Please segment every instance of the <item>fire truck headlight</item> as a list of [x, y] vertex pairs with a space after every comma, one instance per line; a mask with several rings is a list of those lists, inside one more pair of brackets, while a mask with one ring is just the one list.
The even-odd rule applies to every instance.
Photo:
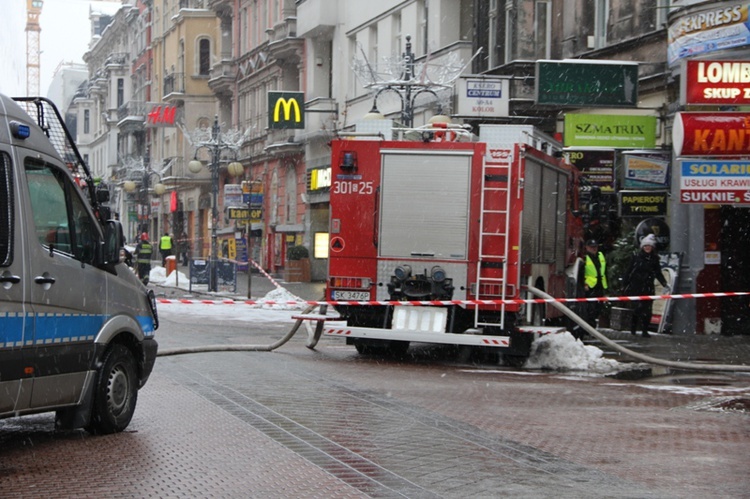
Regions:
[[400, 265], [395, 268], [394, 273], [395, 276], [398, 280], [403, 281], [407, 279], [411, 274], [411, 267], [407, 265]]
[[446, 280], [446, 273], [444, 269], [442, 267], [436, 266], [431, 269], [431, 276], [433, 281], [437, 283], [440, 283]]

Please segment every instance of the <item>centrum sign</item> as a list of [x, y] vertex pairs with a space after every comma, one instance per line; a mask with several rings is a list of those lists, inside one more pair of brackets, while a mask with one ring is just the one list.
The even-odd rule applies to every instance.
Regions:
[[750, 204], [750, 161], [704, 161], [682, 160], [680, 167], [680, 199], [681, 203], [716, 204]]
[[305, 129], [305, 123], [304, 92], [280, 92], [270, 91], [268, 95], [269, 129]]
[[535, 92], [537, 104], [561, 106], [590, 107], [636, 107], [638, 92], [638, 64], [618, 61], [549, 61], [541, 60], [536, 62]]
[[569, 113], [565, 115], [564, 132], [564, 146], [589, 146], [619, 148], [654, 148], [656, 139], [656, 116], [573, 114]]

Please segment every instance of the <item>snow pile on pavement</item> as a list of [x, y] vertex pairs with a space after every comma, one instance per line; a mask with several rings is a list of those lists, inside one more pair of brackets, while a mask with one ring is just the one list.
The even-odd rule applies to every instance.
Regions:
[[160, 266], [153, 266], [149, 275], [149, 279], [151, 283], [157, 284], [168, 287], [178, 287], [181, 289], [186, 290], [190, 289], [190, 285], [188, 276], [178, 270], [173, 271], [167, 277], [165, 268]]
[[587, 371], [601, 374], [615, 372], [622, 370], [623, 366], [615, 360], [603, 358], [603, 351], [595, 346], [583, 344], [580, 340], [576, 340], [570, 332], [550, 334], [539, 337], [533, 342], [530, 355], [523, 368], [528, 369], [543, 369], [561, 371]]
[[[278, 310], [302, 310], [307, 306], [303, 299], [298, 297], [287, 290], [281, 287], [267, 293], [263, 298], [257, 300], [258, 304], [253, 306], [265, 309]], [[301, 302], [298, 304], [292, 304], [286, 302]], [[276, 303], [267, 303], [269, 302], [278, 302]]]

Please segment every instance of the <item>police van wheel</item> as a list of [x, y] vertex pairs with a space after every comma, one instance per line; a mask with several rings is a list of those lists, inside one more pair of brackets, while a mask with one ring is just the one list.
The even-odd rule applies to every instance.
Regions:
[[115, 344], [105, 354], [101, 368], [98, 372], [95, 389], [92, 416], [87, 430], [95, 434], [109, 434], [124, 430], [130, 422], [135, 410], [137, 398], [137, 381], [135, 360], [131, 352], [124, 346]]

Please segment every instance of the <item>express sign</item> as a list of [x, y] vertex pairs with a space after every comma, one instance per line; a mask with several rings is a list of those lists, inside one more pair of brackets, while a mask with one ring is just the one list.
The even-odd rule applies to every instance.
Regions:
[[681, 85], [682, 104], [721, 105], [750, 105], [750, 62], [742, 61], [706, 61], [690, 60], [685, 62], [685, 70]]
[[750, 154], [750, 113], [736, 113], [732, 112], [712, 113], [676, 113], [673, 129], [673, 146], [676, 156], [733, 156]]

